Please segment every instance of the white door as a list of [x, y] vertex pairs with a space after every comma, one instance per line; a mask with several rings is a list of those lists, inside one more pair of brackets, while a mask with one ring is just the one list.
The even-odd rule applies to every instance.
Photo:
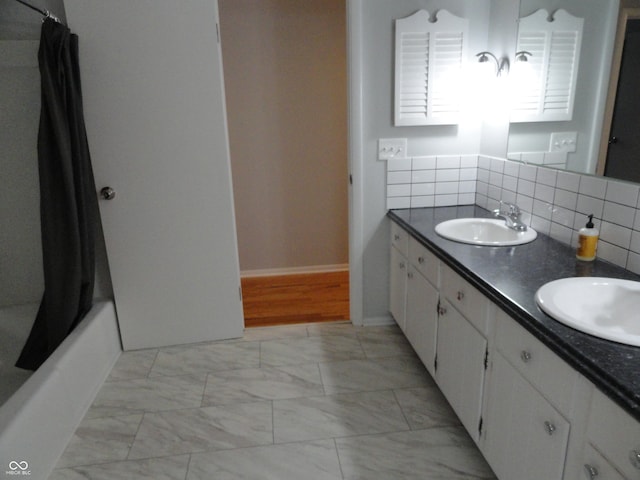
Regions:
[[97, 188], [108, 186], [115, 190], [115, 199], [101, 201], [101, 213], [124, 349], [132, 349], [212, 340], [242, 336], [243, 326], [237, 247], [233, 206], [221, 56], [217, 31], [218, 13], [216, 0], [64, 0], [70, 30], [79, 36], [85, 116]]

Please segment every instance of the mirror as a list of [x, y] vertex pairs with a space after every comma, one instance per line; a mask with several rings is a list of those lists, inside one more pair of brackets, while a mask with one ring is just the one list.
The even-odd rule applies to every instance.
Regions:
[[566, 121], [510, 123], [507, 158], [582, 173], [595, 174], [598, 158], [611, 65], [618, 16], [619, 0], [520, 0], [520, 18], [528, 16], [541, 9], [546, 9], [550, 14], [562, 8], [572, 15], [584, 19], [581, 51], [572, 120]]

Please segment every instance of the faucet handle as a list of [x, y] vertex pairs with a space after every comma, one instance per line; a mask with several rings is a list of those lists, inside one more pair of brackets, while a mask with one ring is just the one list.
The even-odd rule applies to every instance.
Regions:
[[[516, 216], [521, 214], [520, 210], [518, 206], [518, 205], [500, 200], [500, 206], [498, 210], [501, 214], [503, 212], [507, 213], [507, 211], [510, 216]], [[507, 207], [505, 208], [503, 210], [503, 207]]]

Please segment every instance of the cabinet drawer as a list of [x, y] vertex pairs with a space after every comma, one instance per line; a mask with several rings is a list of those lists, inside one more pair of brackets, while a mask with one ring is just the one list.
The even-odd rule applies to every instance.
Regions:
[[623, 474], [625, 478], [634, 479], [640, 478], [640, 423], [634, 419], [598, 390], [594, 390], [587, 429], [587, 436], [589, 440], [608, 460], [615, 467]]
[[488, 310], [490, 302], [487, 298], [448, 266], [441, 264], [441, 293], [457, 310], [465, 316], [470, 323], [484, 335], [488, 336]]
[[401, 227], [395, 222], [391, 221], [391, 243], [404, 257], [408, 256], [408, 242], [409, 236], [408, 232]]
[[504, 480], [560, 480], [563, 475], [571, 425], [499, 352], [495, 357], [488, 388], [484, 433], [483, 453], [499, 479]]
[[438, 288], [439, 284], [439, 265], [440, 263], [436, 256], [414, 238], [409, 236], [409, 261], [432, 285]]
[[579, 379], [579, 374], [549, 349], [500, 309], [496, 312], [496, 347], [515, 368], [530, 382], [539, 390], [565, 415], [570, 415], [574, 389]]
[[587, 480], [625, 480], [617, 470], [611, 466], [609, 462], [596, 450], [588, 443], [585, 448], [584, 457], [580, 479]]

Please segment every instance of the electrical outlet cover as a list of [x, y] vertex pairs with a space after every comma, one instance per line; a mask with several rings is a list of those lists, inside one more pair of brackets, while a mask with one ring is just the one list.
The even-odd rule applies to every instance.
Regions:
[[407, 158], [407, 138], [381, 139], [378, 140], [378, 160], [388, 160], [396, 158]]
[[557, 152], [572, 153], [576, 151], [577, 145], [577, 132], [556, 132], [551, 134], [549, 152]]

